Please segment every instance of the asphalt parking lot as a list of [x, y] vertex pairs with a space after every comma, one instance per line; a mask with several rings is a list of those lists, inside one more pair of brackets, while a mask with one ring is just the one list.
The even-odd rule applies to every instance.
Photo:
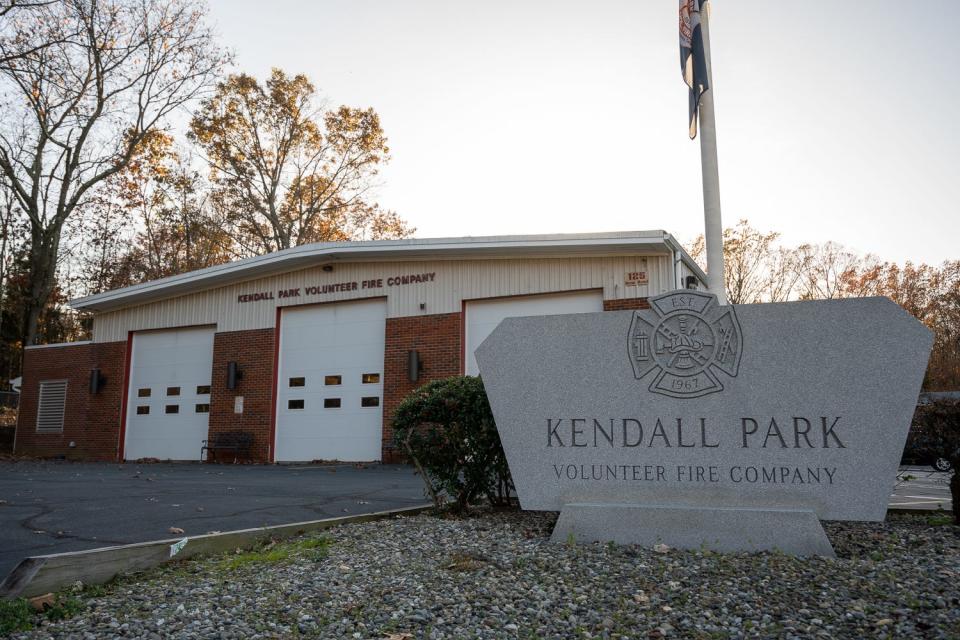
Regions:
[[323, 466], [221, 465], [179, 463], [121, 464], [18, 461], [0, 463], [0, 580], [24, 557], [175, 537], [169, 530], [173, 526], [190, 535], [304, 521], [425, 504], [422, 481], [409, 466], [372, 464], [360, 469], [352, 465]]
[[918, 510], [933, 510], [942, 509], [950, 512], [952, 506], [949, 485], [951, 474], [935, 471], [929, 466], [902, 466], [899, 471], [896, 485], [890, 500], [890, 508], [896, 508]]
[[[210, 465], [181, 463], [137, 464], [112, 464], [20, 461], [0, 463], [0, 580], [24, 557], [175, 537], [169, 527], [182, 528], [187, 535], [273, 525], [424, 504], [423, 485], [410, 466], [373, 464], [361, 468], [351, 465]], [[937, 473], [929, 467], [903, 466], [889, 503], [892, 508], [950, 511], [949, 473]]]

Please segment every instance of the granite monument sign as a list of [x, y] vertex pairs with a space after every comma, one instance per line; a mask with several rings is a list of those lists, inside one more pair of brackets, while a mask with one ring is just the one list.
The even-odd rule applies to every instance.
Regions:
[[720, 306], [713, 295], [694, 291], [676, 291], [649, 299], [651, 309], [506, 319], [475, 352], [523, 509], [561, 511], [553, 539], [652, 544], [732, 550], [773, 549], [800, 555], [833, 553], [819, 520], [883, 520], [932, 343], [931, 332], [886, 298]]

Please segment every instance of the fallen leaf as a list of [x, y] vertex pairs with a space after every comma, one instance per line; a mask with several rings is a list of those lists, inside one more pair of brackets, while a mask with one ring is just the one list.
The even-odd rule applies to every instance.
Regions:
[[184, 533], [184, 529], [177, 527], [171, 527], [168, 529], [168, 533], [173, 534], [182, 534]]
[[659, 543], [653, 547], [653, 550], [658, 553], [666, 553], [670, 551], [670, 548], [667, 544]]
[[55, 598], [52, 592], [38, 596], [29, 599], [29, 603], [35, 611], [41, 612], [48, 608], [55, 606]]
[[388, 634], [384, 640], [408, 640], [414, 636], [410, 633], [398, 633], [394, 634]]

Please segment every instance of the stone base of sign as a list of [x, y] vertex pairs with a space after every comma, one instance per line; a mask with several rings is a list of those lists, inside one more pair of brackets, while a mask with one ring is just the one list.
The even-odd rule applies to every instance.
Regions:
[[790, 555], [835, 557], [834, 551], [815, 513], [811, 510], [670, 506], [650, 506], [631, 504], [572, 503], [564, 505], [552, 535], [552, 542], [639, 544], [647, 547], [662, 543], [674, 548], [687, 549], [706, 549], [723, 552], [750, 551], [778, 551]]

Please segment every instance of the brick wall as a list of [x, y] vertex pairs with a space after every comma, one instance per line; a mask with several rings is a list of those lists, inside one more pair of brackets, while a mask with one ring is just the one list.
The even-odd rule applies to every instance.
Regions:
[[[61, 456], [99, 460], [117, 460], [126, 348], [125, 341], [27, 350], [24, 363], [24, 374], [15, 453], [47, 457]], [[274, 375], [275, 329], [265, 329], [216, 333], [214, 340], [209, 434], [238, 430], [254, 433], [253, 461], [266, 461], [270, 459]], [[401, 459], [393, 444], [392, 415], [401, 400], [416, 387], [432, 380], [461, 374], [462, 368], [462, 313], [452, 313], [387, 319], [385, 330], [382, 453], [384, 463]], [[67, 408], [63, 434], [36, 434], [36, 412], [40, 380], [68, 379]], [[650, 308], [646, 298], [603, 300], [604, 311]], [[409, 350], [419, 350], [424, 367], [417, 384], [409, 382], [407, 372]], [[243, 371], [243, 378], [235, 390], [226, 389], [226, 369], [229, 361], [236, 361]], [[90, 369], [99, 367], [108, 382], [99, 394], [91, 396], [88, 391]], [[236, 396], [244, 396], [243, 414], [233, 413]], [[73, 449], [68, 446], [71, 441], [77, 443]]]
[[[393, 444], [392, 415], [402, 399], [416, 387], [434, 380], [461, 374], [461, 313], [451, 313], [411, 317], [387, 318], [386, 324], [384, 367], [384, 384], [382, 454], [384, 462], [393, 462], [401, 459]], [[418, 382], [410, 383], [408, 376], [408, 353], [411, 349], [419, 351], [423, 366]]]
[[[275, 329], [264, 329], [215, 333], [214, 344], [209, 432], [211, 438], [215, 433], [230, 431], [246, 431], [254, 434], [254, 444], [250, 454], [254, 461], [265, 462], [270, 460], [271, 434], [273, 381], [275, 348]], [[243, 372], [243, 377], [234, 390], [227, 389], [227, 363], [235, 360]], [[243, 414], [234, 413], [235, 400], [236, 396], [243, 396]]]
[[630, 299], [625, 299], [603, 300], [603, 310], [606, 311], [633, 310], [638, 309], [649, 309], [650, 305], [647, 298], [634, 298]]
[[[126, 342], [112, 342], [25, 350], [23, 380], [14, 453], [43, 457], [63, 457], [93, 460], [117, 460], [126, 348]], [[36, 423], [40, 381], [68, 379], [63, 433], [36, 433]], [[93, 396], [89, 392], [89, 377], [91, 368], [99, 368], [107, 381], [101, 392]], [[75, 447], [68, 446], [71, 441], [75, 443]]]

